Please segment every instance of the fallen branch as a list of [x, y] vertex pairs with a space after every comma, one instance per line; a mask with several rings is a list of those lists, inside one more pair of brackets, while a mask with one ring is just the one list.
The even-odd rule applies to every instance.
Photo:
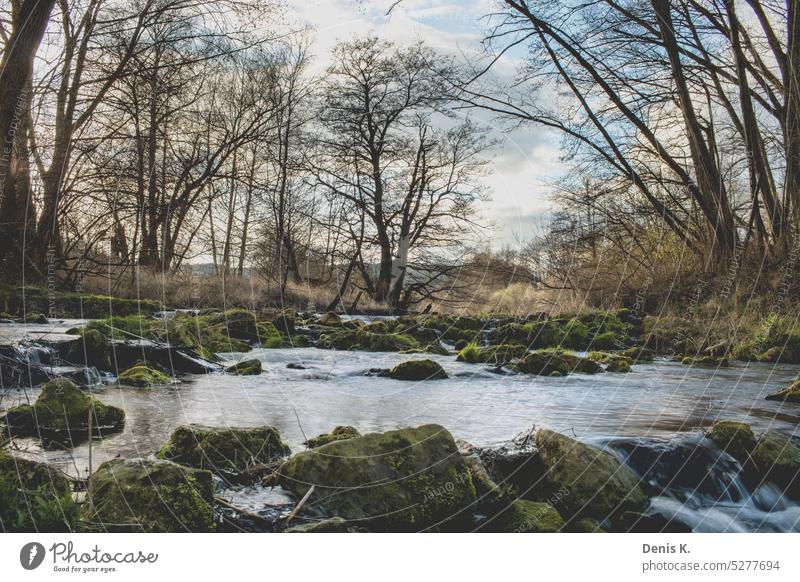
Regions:
[[288, 524], [297, 514], [299, 512], [315, 490], [315, 486], [311, 484], [311, 486], [289, 515], [288, 515], [284, 523]]

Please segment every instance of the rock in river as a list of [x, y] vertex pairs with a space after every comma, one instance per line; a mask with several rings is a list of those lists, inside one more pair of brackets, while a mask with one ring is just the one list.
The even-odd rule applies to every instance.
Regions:
[[788, 497], [795, 499], [800, 498], [800, 447], [790, 438], [774, 430], [768, 430], [759, 439], [751, 455], [753, 467], [760, 481], [766, 481], [773, 482], [780, 486]]
[[299, 498], [306, 494], [313, 484], [314, 490], [308, 503], [330, 515], [340, 517], [372, 531], [417, 531], [435, 529], [469, 529], [476, 495], [469, 471], [450, 433], [440, 425], [431, 425], [367, 435], [335, 442], [298, 454], [286, 462], [280, 469], [279, 483]]
[[772, 394], [766, 395], [765, 400], [788, 402], [793, 403], [800, 403], [800, 380], [796, 380], [790, 385], [784, 389]]
[[424, 360], [412, 360], [400, 363], [393, 367], [389, 372], [389, 377], [396, 380], [415, 381], [445, 379], [448, 377], [443, 368], [437, 362], [428, 359]]
[[161, 532], [205, 532], [215, 530], [212, 474], [207, 471], [188, 468], [166, 460], [126, 459], [114, 459], [101, 465], [89, 480], [88, 495], [82, 516], [89, 529], [100, 531]]
[[289, 447], [283, 442], [277, 428], [267, 426], [250, 428], [218, 427], [210, 427], [197, 424], [190, 424], [176, 429], [172, 434], [169, 441], [158, 451], [157, 457], [170, 460], [197, 468], [208, 469], [222, 476], [241, 476], [249, 470], [287, 456], [290, 452]]
[[33, 405], [24, 404], [9, 409], [1, 420], [7, 425], [12, 433], [21, 436], [41, 436], [54, 440], [67, 439], [87, 435], [89, 428], [89, 413], [91, 409], [92, 427], [95, 435], [100, 435], [104, 432], [121, 430], [124, 426], [125, 414], [123, 410], [103, 403], [91, 395], [81, 390], [70, 381], [63, 378], [58, 378], [47, 383]]

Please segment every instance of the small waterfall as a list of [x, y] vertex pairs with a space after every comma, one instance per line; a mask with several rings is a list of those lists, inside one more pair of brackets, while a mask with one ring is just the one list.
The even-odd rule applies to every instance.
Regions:
[[683, 523], [698, 532], [800, 531], [800, 504], [786, 498], [776, 485], [768, 482], [752, 490], [748, 487], [741, 464], [699, 433], [686, 433], [667, 439], [643, 438], [617, 438], [605, 442], [606, 449], [633, 469], [642, 479], [641, 484], [651, 499], [650, 514], [658, 514]]

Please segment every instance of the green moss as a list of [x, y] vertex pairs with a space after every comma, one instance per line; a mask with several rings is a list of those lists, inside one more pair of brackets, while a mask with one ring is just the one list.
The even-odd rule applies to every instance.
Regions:
[[120, 373], [118, 379], [119, 383], [139, 387], [149, 387], [168, 384], [172, 381], [169, 376], [157, 370], [144, 365], [137, 365]]
[[527, 354], [516, 362], [512, 367], [519, 372], [539, 375], [550, 376], [555, 373], [561, 376], [565, 376], [572, 372], [587, 373], [591, 374], [602, 372], [602, 366], [588, 359], [579, 357], [567, 351], [558, 349], [541, 349]]
[[712, 356], [703, 355], [701, 356], [686, 356], [680, 362], [685, 365], [701, 367], [727, 367], [729, 364], [727, 358], [723, 358]]
[[800, 403], [800, 380], [797, 380], [784, 389], [775, 393], [769, 395], [765, 397], [766, 400], [779, 401], [795, 403]]
[[306, 444], [308, 448], [316, 448], [335, 441], [344, 440], [361, 436], [357, 429], [351, 426], [337, 426], [329, 433], [322, 434], [316, 437], [307, 440], [304, 444]]
[[262, 364], [260, 360], [254, 359], [249, 359], [238, 362], [226, 368], [225, 372], [230, 374], [241, 375], [260, 375], [262, 372]]
[[481, 362], [481, 351], [477, 343], [478, 342], [471, 342], [460, 350], [457, 356], [457, 361], [469, 363], [477, 363]]
[[774, 430], [768, 430], [759, 439], [750, 456], [753, 468], [759, 482], [771, 481], [779, 485], [787, 496], [794, 499], [800, 498], [800, 447], [791, 439]]
[[328, 312], [320, 316], [316, 324], [320, 325], [332, 327], [339, 327], [342, 325], [342, 321], [341, 317], [337, 314], [332, 312]]
[[211, 472], [186, 468], [174, 463], [162, 460], [126, 459], [115, 459], [102, 464], [90, 478], [87, 499], [82, 515], [88, 529], [99, 531], [168, 532], [208, 532], [216, 529], [213, 507], [214, 491]]
[[22, 315], [25, 311], [43, 313], [47, 314], [51, 317], [80, 318], [95, 319], [108, 317], [113, 315], [118, 316], [141, 314], [151, 315], [160, 309], [159, 302], [79, 293], [56, 291], [42, 287], [25, 287], [9, 288], [5, 287], [2, 293], [5, 297], [5, 310]]
[[108, 431], [121, 430], [124, 424], [125, 414], [123, 410], [103, 403], [78, 388], [69, 380], [60, 378], [47, 382], [34, 405], [22, 405], [7, 410], [4, 420], [13, 434], [28, 436], [42, 436], [55, 437], [59, 435], [70, 438], [87, 433], [89, 428], [89, 411], [92, 410], [92, 423], [95, 436]]
[[74, 340], [70, 343], [66, 358], [70, 362], [76, 364], [85, 364], [89, 366], [93, 366], [103, 370], [109, 370], [112, 368], [111, 361], [111, 350], [106, 338], [99, 330], [92, 328], [87, 328], [82, 331], [79, 339]]
[[442, 367], [438, 363], [431, 360], [411, 360], [395, 365], [389, 372], [389, 377], [393, 379], [411, 381], [434, 380], [446, 379], [448, 376]]
[[465, 527], [471, 520], [471, 512], [467, 511], [475, 502], [475, 490], [468, 470], [450, 433], [439, 425], [426, 425], [421, 427], [373, 434], [334, 442], [294, 456], [281, 467], [279, 480], [281, 485], [299, 498], [306, 494], [311, 483], [315, 486], [309, 502], [312, 506], [347, 520], [356, 520], [372, 531], [419, 531], [434, 527], [441, 529], [456, 529]]
[[12, 456], [0, 449], [0, 530], [8, 532], [56, 532], [73, 531], [76, 519], [78, 508], [72, 497], [70, 482], [60, 471], [48, 465]]
[[755, 437], [751, 428], [746, 423], [733, 421], [717, 421], [710, 428], [707, 433], [708, 438], [714, 442], [719, 448], [725, 451], [743, 464], [748, 461], [750, 453], [756, 445]]
[[627, 357], [618, 353], [600, 352], [591, 352], [587, 357], [589, 360], [606, 365], [605, 372], [621, 373], [626, 373], [631, 371], [631, 360]]
[[267, 426], [251, 428], [240, 428], [228, 427], [220, 428], [192, 424], [180, 427], [173, 432], [169, 440], [157, 453], [157, 458], [166, 459], [197, 468], [207, 469], [222, 475], [240, 474], [257, 465], [270, 463], [289, 454], [289, 448], [282, 440], [279, 432], [275, 427]]
[[610, 350], [619, 349], [622, 345], [616, 333], [608, 331], [594, 336], [591, 342], [592, 347], [599, 350]]
[[654, 357], [652, 351], [646, 348], [640, 347], [632, 347], [620, 352], [634, 363], [639, 363], [652, 362]]
[[471, 344], [457, 356], [458, 361], [464, 361], [470, 363], [486, 363], [501, 366], [509, 363], [524, 356], [528, 351], [526, 347], [518, 344], [510, 344], [492, 345], [484, 347], [476, 346], [472, 351]]
[[558, 508], [562, 516], [570, 519], [587, 517], [603, 521], [626, 511], [643, 511], [649, 502], [639, 486], [638, 478], [631, 469], [621, 463], [611, 455], [549, 430], [541, 429], [536, 434], [536, 444], [542, 472], [540, 484], [533, 493], [540, 500], [559, 498]]
[[556, 509], [547, 503], [519, 499], [512, 502], [509, 506], [492, 517], [486, 526], [480, 530], [501, 533], [558, 533], [564, 526], [564, 521]]

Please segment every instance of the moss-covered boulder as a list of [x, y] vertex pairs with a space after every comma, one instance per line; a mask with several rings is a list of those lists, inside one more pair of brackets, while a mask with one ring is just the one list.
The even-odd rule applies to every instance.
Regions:
[[287, 336], [293, 336], [296, 330], [295, 327], [296, 324], [297, 314], [293, 309], [284, 309], [273, 318], [271, 322], [272, 324], [278, 331]]
[[102, 464], [90, 478], [87, 499], [82, 513], [88, 529], [96, 531], [171, 532], [207, 532], [217, 529], [214, 514], [214, 488], [210, 471], [188, 468], [166, 460], [124, 459], [114, 459]]
[[322, 434], [308, 440], [303, 444], [306, 444], [308, 448], [314, 448], [322, 446], [331, 442], [353, 438], [361, 436], [358, 430], [351, 426], [337, 426], [329, 433]]
[[509, 363], [524, 356], [528, 351], [525, 346], [517, 344], [504, 344], [481, 347], [472, 342], [459, 352], [457, 357], [457, 361], [469, 363], [486, 363], [501, 366]]
[[24, 436], [40, 436], [56, 440], [62, 437], [69, 439], [88, 433], [90, 413], [92, 421], [93, 434], [98, 436], [104, 433], [121, 430], [124, 426], [125, 414], [123, 410], [103, 403], [91, 395], [81, 390], [69, 380], [61, 378], [47, 382], [34, 405], [21, 405], [8, 410], [2, 420], [13, 434]]
[[229, 374], [240, 375], [258, 375], [262, 373], [262, 361], [255, 359], [250, 359], [246, 360], [243, 360], [225, 368], [225, 372]]
[[279, 483], [299, 498], [306, 494], [313, 484], [314, 490], [308, 502], [331, 515], [355, 522], [372, 531], [418, 531], [430, 529], [464, 529], [470, 527], [475, 490], [466, 464], [449, 432], [439, 425], [427, 425], [419, 427], [372, 434], [331, 443], [294, 456], [280, 468]]
[[341, 317], [337, 314], [333, 312], [327, 312], [319, 317], [317, 321], [318, 325], [333, 327], [339, 327], [342, 325], [342, 321]]
[[731, 421], [717, 421], [710, 428], [707, 433], [707, 437], [719, 447], [743, 464], [748, 462], [750, 454], [756, 444], [756, 440], [752, 430], [749, 425], [743, 422]]
[[639, 479], [633, 471], [608, 453], [591, 447], [565, 436], [546, 429], [540, 429], [536, 435], [536, 446], [542, 471], [540, 484], [533, 494], [542, 501], [557, 496], [559, 500], [559, 510], [562, 516], [568, 519], [592, 518], [599, 521], [612, 520], [625, 511], [643, 511], [649, 502], [639, 485]]
[[591, 353], [587, 356], [588, 359], [594, 362], [600, 363], [605, 365], [605, 371], [615, 373], [626, 373], [631, 371], [631, 360], [627, 357], [619, 353], [603, 352], [596, 351]]
[[630, 359], [634, 363], [643, 363], [652, 362], [654, 358], [654, 355], [652, 351], [643, 347], [632, 347], [626, 349], [621, 352], [622, 355]]
[[503, 533], [555, 533], [561, 531], [565, 524], [564, 520], [555, 508], [547, 503], [520, 499], [514, 501], [505, 508], [490, 518], [486, 525], [479, 531]]
[[800, 380], [796, 380], [786, 388], [775, 393], [770, 394], [765, 397], [766, 400], [796, 403], [800, 403]]
[[516, 362], [512, 368], [519, 372], [547, 376], [565, 376], [574, 372], [592, 374], [602, 372], [602, 368], [599, 364], [588, 359], [579, 357], [567, 351], [558, 349], [541, 349], [527, 354]]
[[79, 338], [71, 342], [66, 356], [66, 360], [74, 364], [84, 364], [88, 366], [93, 366], [102, 370], [109, 370], [112, 368], [111, 349], [106, 337], [100, 330], [92, 328], [83, 329]]
[[434, 361], [426, 359], [427, 360], [412, 360], [398, 364], [389, 370], [389, 378], [398, 380], [411, 381], [434, 380], [446, 379], [448, 377], [441, 365]]
[[760, 482], [773, 482], [780, 486], [787, 496], [794, 499], [800, 498], [800, 446], [790, 438], [774, 430], [768, 430], [758, 440], [751, 454], [752, 464], [756, 479]]
[[276, 428], [269, 426], [246, 428], [225, 427], [221, 428], [192, 424], [176, 428], [169, 440], [157, 453], [157, 457], [197, 468], [206, 469], [225, 477], [239, 477], [260, 465], [264, 465], [287, 456], [290, 452], [289, 448], [282, 440], [279, 432]]
[[0, 449], [0, 531], [13, 532], [34, 531], [59, 532], [72, 531], [77, 513], [77, 506], [72, 498], [70, 482], [66, 476], [57, 469], [46, 464], [13, 456]]
[[169, 384], [171, 380], [170, 377], [156, 369], [144, 365], [140, 365], [129, 368], [120, 373], [118, 377], [119, 384], [123, 384], [140, 387], [149, 387]]

